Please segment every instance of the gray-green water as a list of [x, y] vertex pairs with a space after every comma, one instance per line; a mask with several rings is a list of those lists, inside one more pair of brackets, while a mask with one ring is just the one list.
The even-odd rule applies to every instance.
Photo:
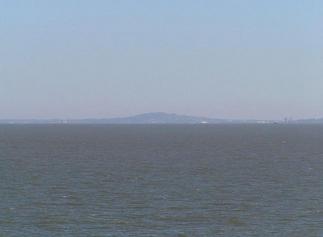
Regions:
[[0, 125], [0, 236], [43, 236], [202, 236], [259, 236], [263, 237], [268, 236], [323, 236], [323, 126], [281, 125], [241, 125], [187, 126], [181, 125], [129, 126], [27, 125]]

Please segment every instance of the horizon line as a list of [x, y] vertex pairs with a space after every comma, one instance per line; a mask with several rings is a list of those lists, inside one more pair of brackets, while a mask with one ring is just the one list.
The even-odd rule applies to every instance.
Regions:
[[71, 118], [56, 117], [48, 118], [0, 118], [0, 121], [5, 122], [21, 122], [25, 121], [32, 122], [32, 121], [39, 122], [43, 121], [44, 122], [50, 122], [48, 121], [57, 122], [65, 122], [63, 121], [70, 122], [76, 121], [93, 120], [104, 120], [123, 119], [132, 118], [144, 115], [169, 115], [193, 118], [200, 119], [224, 120], [227, 121], [256, 121], [279, 122], [286, 122], [308, 120], [314, 120], [323, 119], [323, 115], [322, 117], [318, 117], [294, 118], [290, 116], [278, 119], [258, 118], [229, 118], [213, 117], [194, 115], [179, 114], [175, 113], [161, 112], [144, 112], [146, 113], [141, 113], [125, 116], [103, 117], [93, 117]]

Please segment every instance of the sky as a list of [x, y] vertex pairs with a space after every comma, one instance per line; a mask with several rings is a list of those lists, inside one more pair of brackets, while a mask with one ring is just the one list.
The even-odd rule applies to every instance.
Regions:
[[233, 119], [269, 119], [323, 117], [323, 1], [319, 0], [244, 0], [89, 0], [0, 0], [0, 119], [49, 118], [98, 118], [126, 116], [147, 112], [163, 112]]

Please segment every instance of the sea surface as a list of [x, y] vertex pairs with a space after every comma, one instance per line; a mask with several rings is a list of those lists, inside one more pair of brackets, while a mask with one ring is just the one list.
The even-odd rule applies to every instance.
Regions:
[[270, 237], [274, 236], [291, 237], [306, 237], [323, 236], [323, 126], [315, 125], [0, 125], [0, 237], [25, 237], [35, 236], [46, 237], [75, 236], [79, 237], [130, 236], [144, 237], [149, 236], [185, 236]]

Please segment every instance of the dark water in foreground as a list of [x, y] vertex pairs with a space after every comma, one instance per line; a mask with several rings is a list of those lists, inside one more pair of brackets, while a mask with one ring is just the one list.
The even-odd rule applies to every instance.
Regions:
[[70, 126], [61, 125], [17, 126], [1, 125], [0, 130], [0, 236], [43, 236], [202, 236], [262, 236], [284, 236], [299, 237], [323, 236], [323, 126], [279, 125], [269, 125], [163, 126]]

